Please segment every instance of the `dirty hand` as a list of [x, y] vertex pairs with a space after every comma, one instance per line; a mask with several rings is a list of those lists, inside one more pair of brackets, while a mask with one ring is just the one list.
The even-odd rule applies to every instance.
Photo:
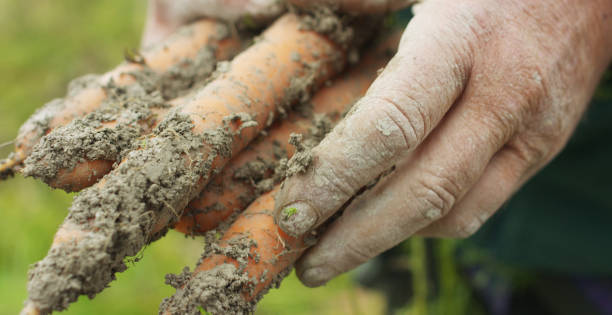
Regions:
[[[382, 173], [394, 167], [393, 172], [381, 179], [376, 186], [352, 200], [341, 216], [328, 226], [317, 244], [302, 257], [297, 266], [298, 276], [308, 287], [321, 285], [335, 276], [351, 269], [415, 234], [438, 237], [466, 237], [473, 233], [531, 176], [551, 160], [563, 147], [575, 128], [601, 75], [612, 56], [612, 2], [607, 0], [581, 1], [561, 0], [521, 1], [469, 0], [427, 0], [421, 5], [405, 31], [397, 54], [349, 115], [312, 151], [313, 161], [306, 173], [286, 179], [276, 199], [276, 220], [283, 229], [294, 236], [307, 233], [323, 223], [345, 205], [360, 189], [374, 181]], [[343, 1], [348, 9], [359, 10], [358, 1]]]
[[220, 18], [227, 21], [234, 22], [242, 18], [247, 18], [262, 22], [278, 16], [284, 10], [284, 6], [279, 0], [149, 0], [147, 16], [145, 27], [142, 40], [142, 46], [145, 47], [158, 42], [172, 33], [181, 26], [201, 17], [211, 17]]

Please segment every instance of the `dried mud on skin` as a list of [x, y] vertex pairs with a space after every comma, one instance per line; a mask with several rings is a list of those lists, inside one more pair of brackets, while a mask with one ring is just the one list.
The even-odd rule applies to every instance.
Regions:
[[[127, 152], [141, 145], [146, 145], [146, 140], [136, 141], [144, 134], [149, 132], [158, 119], [153, 108], [169, 108], [168, 100], [183, 95], [204, 84], [213, 72], [216, 64], [214, 47], [204, 46], [193, 59], [185, 58], [161, 74], [156, 73], [145, 66], [143, 70], [128, 72], [137, 82], [125, 87], [115, 85], [112, 81], [103, 87], [107, 96], [100, 108], [82, 118], [77, 118], [67, 125], [57, 128], [41, 139], [25, 162], [24, 175], [34, 177], [48, 183], [53, 181], [61, 170], [72, 170], [78, 163], [86, 161], [103, 160], [119, 162]], [[117, 124], [106, 128], [102, 123], [114, 122]], [[71, 186], [61, 187], [69, 192], [73, 190]]]

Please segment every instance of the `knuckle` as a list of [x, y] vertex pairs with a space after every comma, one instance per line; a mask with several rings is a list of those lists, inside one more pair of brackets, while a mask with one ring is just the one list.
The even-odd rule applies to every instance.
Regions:
[[[376, 95], [372, 96], [372, 102], [377, 105], [377, 113], [382, 117], [375, 122], [375, 127], [379, 131], [385, 144], [392, 145], [391, 149], [395, 151], [404, 151], [414, 149], [425, 137], [427, 128], [430, 123], [430, 119], [421, 103], [407, 93], [400, 91], [388, 91], [387, 95]], [[402, 137], [388, 137], [392, 135], [398, 135]]]
[[513, 139], [507, 146], [507, 148], [511, 153], [515, 155], [518, 160], [522, 162], [525, 166], [527, 168], [542, 164], [550, 160], [555, 156], [557, 152], [561, 150], [563, 143], [556, 145], [551, 145], [547, 136], [523, 134]]
[[364, 262], [372, 258], [376, 253], [369, 247], [364, 245], [365, 242], [358, 242], [352, 241], [347, 243], [345, 249], [346, 261], [351, 265], [356, 265]]
[[420, 180], [415, 192], [416, 200], [420, 200], [424, 203], [422, 207], [419, 207], [422, 217], [428, 221], [434, 221], [440, 219], [448, 213], [457, 200], [460, 192], [459, 186], [454, 181], [439, 175], [429, 174], [426, 179]]
[[360, 186], [356, 181], [357, 175], [352, 173], [352, 167], [343, 167], [340, 165], [335, 165], [331, 162], [335, 160], [328, 161], [324, 163], [321, 159], [315, 158], [315, 164], [312, 168], [313, 183], [319, 193], [330, 196], [334, 196], [334, 199], [345, 199], [353, 195], [356, 188]]
[[[479, 128], [472, 128], [475, 137], [479, 138], [484, 142], [490, 143], [496, 147], [500, 147], [508, 141], [514, 135], [520, 124], [520, 120], [514, 110], [504, 105], [487, 104], [486, 106], [480, 106], [485, 104], [480, 104], [475, 109], [466, 111], [467, 113], [473, 120]], [[486, 108], [482, 111], [482, 107]]]
[[456, 1], [452, 2], [444, 1], [437, 1], [437, 7], [435, 11], [442, 15], [442, 18], [449, 22], [441, 24], [441, 30], [442, 34], [453, 35], [448, 37], [451, 41], [446, 41], [442, 45], [454, 47], [459, 51], [470, 52], [476, 51], [476, 48], [481, 45], [485, 45], [494, 35], [496, 31], [497, 23], [495, 23], [500, 16], [488, 6], [484, 6], [473, 1]]

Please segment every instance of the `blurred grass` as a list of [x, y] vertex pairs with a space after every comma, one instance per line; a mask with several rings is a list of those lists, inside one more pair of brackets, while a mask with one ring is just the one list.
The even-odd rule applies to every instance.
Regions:
[[[68, 82], [73, 78], [88, 73], [101, 73], [120, 62], [124, 48], [138, 47], [146, 5], [145, 0], [133, 1], [118, 0], [96, 1], [68, 0], [59, 1], [0, 0], [0, 144], [14, 139], [19, 127], [35, 109], [53, 98], [63, 96]], [[19, 177], [0, 183], [0, 310], [0, 314], [18, 314], [25, 298], [28, 266], [40, 259], [46, 254], [56, 229], [62, 221], [72, 197], [60, 191], [54, 191], [39, 182]], [[83, 297], [64, 314], [155, 314], [161, 299], [173, 293], [173, 289], [163, 283], [165, 273], [178, 273], [184, 265], [193, 266], [201, 252], [202, 240], [187, 239], [171, 231], [167, 237], [147, 247], [141, 261], [124, 273], [118, 275], [118, 279], [93, 301]], [[306, 289], [292, 276], [282, 283], [281, 290], [272, 290], [258, 308], [258, 314], [380, 314], [384, 307], [383, 297], [356, 288], [347, 276], [340, 277], [321, 289]], [[12, 146], [0, 148], [0, 158], [8, 155]]]

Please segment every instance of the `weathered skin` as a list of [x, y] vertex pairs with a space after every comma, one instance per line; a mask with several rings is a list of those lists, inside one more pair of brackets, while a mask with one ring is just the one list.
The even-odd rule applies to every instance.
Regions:
[[[313, 164], [306, 174], [289, 178], [277, 196], [277, 221], [284, 230], [294, 235], [300, 235], [323, 223], [362, 188], [385, 171], [396, 165], [396, 169], [376, 186], [353, 201], [341, 217], [330, 226], [318, 244], [303, 256], [297, 267], [298, 275], [307, 286], [318, 286], [339, 274], [351, 269], [415, 234], [439, 237], [464, 237], [472, 234], [529, 178], [552, 159], [564, 146], [584, 111], [596, 85], [612, 56], [612, 1], [501, 1], [488, 0], [428, 0], [422, 4], [405, 32], [397, 54], [353, 111], [313, 151]], [[282, 210], [294, 206], [303, 215], [283, 216]]]

